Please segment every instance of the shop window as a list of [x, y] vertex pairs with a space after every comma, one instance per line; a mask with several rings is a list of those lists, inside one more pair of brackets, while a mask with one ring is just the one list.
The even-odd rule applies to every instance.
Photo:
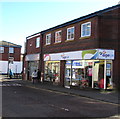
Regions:
[[52, 44], [51, 43], [51, 34], [47, 34], [46, 37], [46, 45]]
[[39, 37], [37, 38], [36, 39], [36, 48], [40, 47], [40, 37]]
[[66, 87], [71, 86], [75, 87], [73, 86], [75, 86], [83, 88], [88, 87], [92, 87], [92, 65], [93, 65], [92, 61], [82, 60], [78, 60], [74, 61], [67, 61], [66, 64], [66, 68], [65, 81], [65, 85]]
[[61, 32], [62, 34], [61, 30], [56, 32], [55, 33], [55, 43], [57, 43], [61, 42]]
[[30, 61], [28, 66], [30, 67], [28, 67], [29, 71], [29, 76], [31, 76], [34, 71], [37, 70], [38, 70], [38, 63], [40, 62], [36, 61]]
[[67, 31], [67, 40], [73, 40], [74, 38], [74, 27], [70, 27], [72, 28], [68, 28]]
[[45, 79], [43, 80], [51, 82], [58, 84], [60, 83], [60, 62], [58, 61], [49, 61], [51, 62], [48, 61], [46, 62], [45, 63]]
[[4, 47], [0, 47], [0, 53], [4, 53]]
[[92, 35], [91, 34], [91, 22], [88, 22], [81, 25], [81, 37], [84, 37]]
[[14, 48], [12, 47], [9, 48], [9, 53], [14, 53]]

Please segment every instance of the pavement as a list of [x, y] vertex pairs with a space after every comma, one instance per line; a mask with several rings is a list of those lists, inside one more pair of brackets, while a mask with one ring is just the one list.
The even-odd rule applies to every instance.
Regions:
[[38, 90], [51, 91], [57, 93], [58, 93], [74, 96], [79, 96], [83, 97], [97, 100], [102, 101], [106, 103], [111, 103], [116, 105], [116, 104], [120, 106], [119, 104], [120, 102], [120, 92], [115, 91], [117, 90], [112, 90], [108, 91], [107, 89], [107, 91], [103, 90], [83, 89], [74, 89], [70, 88], [70, 89], [64, 87], [51, 84], [47, 83], [35, 82], [34, 85], [31, 81], [19, 79], [10, 79], [3, 77], [5, 78], [1, 78], [0, 81], [4, 82], [5, 81], [14, 81], [18, 83], [20, 83], [24, 86], [31, 88], [38, 89]]

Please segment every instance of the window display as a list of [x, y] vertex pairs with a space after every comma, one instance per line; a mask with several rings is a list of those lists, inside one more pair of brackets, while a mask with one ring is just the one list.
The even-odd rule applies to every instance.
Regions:
[[88, 60], [89, 61], [85, 60], [77, 60], [75, 61], [66, 61], [66, 71], [65, 82], [65, 86], [71, 85], [72, 86], [87, 87], [92, 86], [92, 62]]
[[59, 84], [60, 80], [60, 62], [58, 61], [46, 61], [45, 64], [45, 81], [48, 81], [53, 82], [57, 84]]
[[66, 65], [65, 66], [66, 68], [65, 73], [66, 71], [65, 75], [65, 79], [64, 83], [65, 87], [76, 86], [83, 88], [89, 87], [99, 89], [104, 89], [102, 88], [107, 89], [105, 88], [109, 89], [112, 88], [112, 76], [111, 74], [112, 70], [111, 72], [112, 68], [111, 70], [112, 61], [106, 60], [108, 61], [102, 60], [73, 60], [71, 61], [66, 61]]

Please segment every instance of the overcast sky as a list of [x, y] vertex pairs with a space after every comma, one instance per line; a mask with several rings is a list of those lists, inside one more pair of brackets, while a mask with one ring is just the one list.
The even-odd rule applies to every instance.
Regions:
[[7, 41], [20, 45], [22, 45], [22, 51], [23, 53], [24, 45], [24, 44], [26, 37], [33, 34], [41, 31], [55, 26], [66, 22], [80, 17], [97, 11], [100, 10], [113, 6], [118, 4], [119, 0], [1, 0], [0, 3], [0, 26], [2, 26], [0, 29], [0, 39], [3, 40]]

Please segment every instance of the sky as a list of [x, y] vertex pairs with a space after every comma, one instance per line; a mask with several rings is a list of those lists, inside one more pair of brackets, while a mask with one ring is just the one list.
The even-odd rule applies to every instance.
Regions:
[[55, 26], [72, 20], [89, 14], [95, 12], [112, 6], [117, 5], [120, 0], [0, 0], [0, 40], [2, 40], [14, 43], [22, 46], [22, 54], [24, 51], [24, 42], [26, 41], [26, 37], [39, 32]]

